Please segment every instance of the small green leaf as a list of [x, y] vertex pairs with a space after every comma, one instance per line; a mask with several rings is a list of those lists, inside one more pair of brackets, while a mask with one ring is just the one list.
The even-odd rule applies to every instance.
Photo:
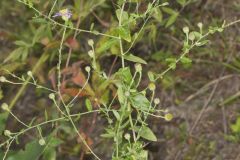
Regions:
[[131, 37], [129, 28], [123, 27], [119, 27], [117, 30], [118, 33], [120, 37], [128, 42], [131, 42]]
[[149, 71], [148, 73], [148, 77], [150, 81], [154, 81], [155, 80], [153, 72]]
[[131, 97], [130, 99], [132, 106], [136, 108], [137, 109], [145, 111], [148, 111], [151, 106], [150, 102], [149, 101], [143, 94], [139, 93], [137, 94], [136, 94], [132, 96]]
[[155, 135], [150, 128], [149, 128], [145, 126], [144, 126], [140, 129], [139, 134], [140, 136], [145, 139], [152, 141], [157, 141], [157, 139]]
[[98, 54], [102, 53], [102, 52], [106, 51], [112, 47], [113, 45], [118, 44], [118, 40], [116, 39], [110, 39], [104, 42], [101, 42], [97, 45], [100, 47], [97, 47], [96, 52]]
[[92, 111], [93, 108], [90, 100], [88, 99], [86, 99], [85, 102], [86, 107], [88, 111]]
[[186, 57], [182, 57], [180, 61], [184, 64], [188, 64], [192, 63], [192, 60], [191, 59]]
[[125, 56], [124, 54], [124, 59], [126, 59], [126, 60], [138, 63], [147, 64], [147, 62], [141, 58], [136, 56], [132, 54], [126, 54]]
[[186, 0], [177, 0], [177, 1], [182, 7], [185, 6], [186, 2]]
[[112, 111], [114, 115], [118, 121], [120, 120], [120, 116], [118, 112], [116, 110], [112, 110]]
[[204, 40], [195, 44], [197, 45], [195, 46], [202, 46], [208, 43], [210, 41], [208, 40]]
[[121, 24], [125, 24], [123, 23], [128, 22], [129, 16], [128, 17], [128, 12], [124, 11], [122, 11], [122, 17], [121, 14], [121, 9], [117, 9], [116, 12], [117, 18], [119, 22], [120, 20], [120, 15], [121, 17]]
[[[129, 67], [125, 67], [125, 68], [118, 69], [120, 70], [114, 74], [116, 75], [114, 75], [116, 79], [117, 81], [117, 79], [120, 80], [125, 83], [125, 84], [130, 85], [130, 84], [132, 80], [132, 75]], [[118, 87], [120, 87], [119, 85]]]
[[166, 24], [165, 27], [168, 27], [172, 25], [176, 20], [179, 14], [180, 13], [176, 13], [176, 14], [171, 15], [169, 19], [168, 19]]

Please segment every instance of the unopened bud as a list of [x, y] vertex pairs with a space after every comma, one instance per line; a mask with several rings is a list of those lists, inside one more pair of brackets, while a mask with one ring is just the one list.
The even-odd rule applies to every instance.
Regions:
[[9, 107], [8, 104], [4, 103], [1, 105], [1, 108], [6, 111], [9, 111]]
[[156, 89], [156, 85], [154, 83], [150, 83], [148, 86], [148, 88], [152, 91], [154, 91]]
[[53, 99], [51, 100], [55, 99], [55, 95], [56, 94], [53, 93], [49, 94], [49, 99]]
[[95, 45], [94, 44], [94, 41], [91, 39], [88, 40], [88, 45], [91, 46]]
[[94, 53], [93, 50], [89, 50], [91, 51], [88, 51], [88, 55], [92, 58], [94, 57]]
[[160, 102], [160, 99], [159, 98], [155, 98], [154, 101], [154, 102], [157, 106]]
[[42, 138], [38, 141], [41, 146], [45, 145], [46, 143], [44, 139]]
[[6, 78], [3, 76], [0, 77], [0, 82], [6, 82]]
[[189, 35], [189, 40], [194, 41], [195, 37], [194, 33], [192, 31]]
[[128, 91], [126, 91], [125, 94], [126, 97], [130, 96], [130, 92]]
[[129, 133], [126, 133], [124, 136], [124, 137], [126, 140], [130, 140], [131, 137]]
[[28, 76], [32, 77], [33, 76], [31, 71], [28, 71], [27, 74]]
[[135, 68], [137, 72], [141, 72], [142, 70], [142, 65], [140, 63], [136, 63], [135, 66]]
[[187, 34], [189, 33], [189, 27], [184, 27], [183, 30], [184, 33]]
[[91, 70], [92, 69], [88, 66], [86, 66], [85, 69], [86, 72], [90, 72]]
[[201, 29], [202, 29], [203, 25], [203, 24], [204, 23], [200, 22], [196, 25]]
[[166, 115], [165, 113], [164, 119], [167, 121], [171, 121], [173, 119], [173, 115], [169, 113], [167, 113]]
[[4, 135], [8, 137], [12, 136], [11, 135], [11, 131], [7, 130], [4, 130]]

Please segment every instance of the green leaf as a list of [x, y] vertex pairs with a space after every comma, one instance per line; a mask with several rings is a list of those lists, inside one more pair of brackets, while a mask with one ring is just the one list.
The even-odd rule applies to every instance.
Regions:
[[[121, 20], [121, 24], [125, 24], [123, 23], [128, 22], [129, 16], [128, 17], [128, 12], [124, 11], [123, 10]], [[116, 12], [117, 17], [118, 21], [120, 21], [121, 11], [121, 9], [117, 9]]]
[[120, 115], [119, 114], [116, 110], [112, 110], [113, 113], [117, 120], [120, 121]]
[[63, 143], [63, 141], [55, 137], [49, 137], [48, 143], [45, 149], [44, 150], [43, 156], [44, 158], [42, 159], [47, 160], [56, 160], [56, 147], [61, 144]]
[[47, 25], [42, 25], [35, 31], [34, 36], [32, 41], [32, 45], [36, 44], [35, 43], [40, 41], [42, 37], [44, 37], [46, 33], [44, 32], [47, 31], [46, 26]]
[[124, 59], [126, 59], [126, 60], [138, 63], [147, 64], [147, 62], [141, 58], [136, 56], [132, 54], [126, 54], [125, 56], [124, 54]]
[[178, 12], [168, 7], [162, 7], [161, 9], [166, 13], [170, 15], [174, 15], [179, 13]]
[[155, 77], [153, 73], [154, 72], [149, 71], [148, 74], [148, 76], [149, 80], [153, 82], [155, 80], [154, 76]]
[[191, 59], [186, 57], [183, 57], [179, 60], [184, 64], [188, 64], [192, 63], [192, 60]]
[[132, 80], [132, 75], [129, 67], [124, 67], [126, 68], [120, 68], [118, 72], [116, 72], [114, 76], [115, 76], [116, 79], [119, 79], [125, 83], [125, 84], [130, 85], [130, 84]]
[[102, 52], [106, 51], [112, 47], [113, 45], [118, 44], [118, 40], [116, 39], [110, 39], [104, 42], [99, 43], [98, 46], [100, 47], [97, 47], [96, 52], [98, 54], [102, 53]]
[[139, 134], [141, 137], [150, 141], [157, 141], [157, 139], [155, 135], [150, 128], [149, 128], [145, 126], [144, 126], [140, 129]]
[[163, 16], [163, 15], [160, 9], [158, 8], [156, 8], [155, 7], [153, 16], [159, 23], [162, 22]]
[[38, 158], [41, 154], [44, 149], [44, 146], [40, 146], [38, 142], [38, 140], [35, 140], [31, 142], [26, 145], [24, 150], [21, 150], [14, 154], [9, 156], [7, 159], [8, 160], [29, 160], [38, 159]]
[[2, 133], [5, 129], [7, 119], [8, 115], [8, 113], [6, 112], [2, 113], [0, 113], [0, 133]]
[[197, 45], [195, 46], [202, 46], [208, 43], [210, 41], [208, 40], [204, 40], [195, 44]]
[[46, 160], [56, 160], [56, 156], [57, 158], [56, 154], [57, 156], [56, 151], [54, 148], [48, 148], [50, 149], [46, 149], [43, 155], [43, 159]]
[[185, 6], [186, 2], [186, 0], [177, 0], [177, 1], [182, 7]]
[[31, 44], [29, 44], [23, 41], [20, 40], [16, 41], [13, 43], [21, 47], [31, 47]]
[[180, 13], [176, 13], [172, 15], [171, 15], [169, 19], [168, 19], [166, 24], [165, 27], [168, 27], [172, 25], [176, 20], [179, 14]]
[[235, 124], [231, 125], [230, 127], [233, 133], [235, 133], [239, 134], [240, 132], [240, 117], [238, 117]]
[[120, 85], [119, 84], [117, 92], [119, 102], [121, 105], [125, 105], [124, 104], [126, 98], [123, 91], [123, 87]]
[[167, 57], [166, 62], [168, 62], [168, 67], [172, 68], [173, 69], [177, 68], [176, 67], [176, 59], [174, 58], [168, 58]]
[[20, 58], [23, 62], [27, 57], [28, 53], [28, 48], [24, 47], [20, 47], [12, 51], [9, 55], [4, 61], [4, 63], [10, 61], [20, 60]]
[[130, 100], [133, 107], [140, 110], [147, 111], [148, 111], [151, 106], [150, 102], [149, 101], [143, 94], [139, 93], [136, 94], [132, 96], [131, 96]]
[[122, 26], [118, 28], [117, 31], [120, 37], [128, 42], [131, 42], [131, 37], [129, 28], [123, 27]]
[[92, 111], [93, 108], [90, 100], [88, 99], [85, 100], [85, 104], [86, 106], [88, 111]]

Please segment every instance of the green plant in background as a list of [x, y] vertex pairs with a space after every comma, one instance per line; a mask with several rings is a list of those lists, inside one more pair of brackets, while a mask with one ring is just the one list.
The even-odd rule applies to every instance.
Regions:
[[[31, 25], [32, 33], [24, 40], [18, 40], [14, 42], [18, 47], [5, 59], [4, 63], [20, 60], [25, 61], [36, 51], [42, 52], [39, 60], [32, 70], [20, 76], [14, 74], [6, 68], [3, 72], [10, 77], [0, 76], [0, 82], [17, 85], [22, 85], [16, 96], [9, 105], [5, 103], [2, 104], [2, 114], [0, 120], [4, 127], [0, 127], [5, 136], [4, 141], [0, 145], [6, 150], [0, 154], [4, 159], [37, 159], [42, 156], [45, 159], [56, 159], [57, 155], [56, 148], [64, 142], [58, 137], [62, 130], [68, 135], [80, 139], [81, 149], [77, 149], [77, 151], [81, 150], [84, 154], [90, 153], [95, 159], [102, 159], [96, 153], [92, 147], [90, 141], [84, 132], [79, 131], [77, 123], [81, 120], [83, 115], [97, 114], [105, 119], [107, 123], [104, 127], [104, 132], [100, 137], [108, 139], [112, 142], [112, 159], [117, 160], [136, 160], [148, 159], [148, 152], [144, 149], [145, 141], [157, 141], [157, 137], [151, 129], [147, 121], [149, 116], [160, 118], [170, 122], [174, 116], [166, 110], [159, 109], [160, 105], [160, 99], [155, 96], [156, 90], [156, 82], [168, 72], [175, 69], [178, 63], [187, 64], [193, 62], [188, 56], [190, 50], [195, 47], [199, 47], [204, 45], [208, 42], [207, 37], [216, 32], [221, 32], [227, 27], [239, 22], [239, 20], [219, 27], [210, 27], [206, 32], [202, 23], [197, 24], [198, 31], [190, 31], [189, 27], [184, 27], [183, 31], [185, 38], [181, 55], [177, 58], [166, 58], [167, 67], [163, 72], [159, 73], [148, 72], [149, 84], [145, 89], [140, 86], [143, 75], [143, 65], [148, 64], [145, 60], [132, 53], [132, 49], [136, 43], [140, 41], [144, 35], [144, 31], [149, 27], [148, 23], [154, 18], [161, 22], [162, 16], [162, 11], [170, 15], [163, 23], [165, 27], [170, 27], [177, 19], [179, 12], [175, 11], [167, 6], [169, 2], [163, 2], [156, 0], [143, 2], [146, 8], [142, 9], [139, 7], [140, 1], [122, 0], [116, 1], [115, 18], [107, 31], [98, 31], [99, 27], [92, 23], [89, 29], [79, 29], [80, 23], [98, 6], [108, 7], [108, 5], [104, 0], [100, 1], [89, 1], [85, 2], [81, 0], [74, 1], [74, 4], [66, 7], [64, 1], [56, 0], [50, 5], [50, 9], [45, 8], [45, 12], [40, 11], [38, 8], [42, 2], [18, 0], [19, 3], [25, 5], [36, 14], [31, 21]], [[27, 85], [33, 85], [52, 101], [54, 107], [50, 115], [46, 110], [40, 122], [33, 118], [30, 123], [26, 123], [19, 119], [12, 111], [15, 104], [24, 91]], [[41, 78], [36, 72], [49, 58], [56, 64], [52, 71], [56, 74], [52, 74], [53, 89], [45, 86], [38, 82]], [[86, 34], [90, 37], [98, 37], [82, 39], [86, 45], [82, 57], [88, 64], [84, 66], [73, 65], [69, 66], [70, 59], [78, 59], [79, 47], [75, 44], [77, 35], [80, 33]], [[18, 143], [21, 136], [32, 130], [34, 130], [36, 137], [25, 146], [25, 150], [21, 150], [16, 152], [11, 152], [10, 148], [13, 143]], [[101, 62], [109, 55], [121, 58], [120, 67], [113, 72], [111, 67], [108, 75]], [[15, 132], [5, 129], [6, 119], [9, 115], [13, 116], [16, 121], [22, 125], [22, 130]], [[81, 110], [77, 101], [80, 97], [84, 102], [84, 109]], [[183, 7], [191, 1], [178, 0], [177, 2]], [[45, 132], [47, 124], [53, 126], [50, 132]], [[82, 8], [83, 12], [79, 13], [78, 8]], [[131, 63], [134, 63], [134, 68], [129, 67]], [[74, 17], [77, 22], [76, 25], [73, 21]], [[67, 53], [67, 45], [70, 48]]]
[[240, 141], [240, 117], [238, 117], [235, 122], [230, 125], [231, 133], [232, 134], [225, 135], [225, 138], [230, 141], [237, 143]]

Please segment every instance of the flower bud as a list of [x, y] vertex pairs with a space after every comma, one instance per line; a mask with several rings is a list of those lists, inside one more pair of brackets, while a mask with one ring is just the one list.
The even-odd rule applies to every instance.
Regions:
[[45, 145], [46, 143], [44, 139], [42, 138], [38, 141], [41, 146]]
[[7, 130], [4, 130], [4, 135], [8, 137], [12, 136], [11, 135], [11, 131]]
[[187, 34], [189, 33], [189, 27], [184, 27], [183, 30], [184, 33]]
[[201, 29], [202, 29], [203, 25], [203, 24], [204, 23], [200, 22], [196, 25]]
[[31, 71], [28, 71], [27, 74], [28, 76], [32, 77], [33, 75]]
[[55, 100], [53, 99], [55, 99], [55, 95], [56, 94], [53, 93], [49, 94], [49, 99]]
[[88, 66], [86, 66], [85, 69], [85, 71], [89, 73], [91, 70], [92, 69]]
[[126, 140], [130, 140], [131, 137], [129, 133], [126, 133], [124, 136], [124, 137]]
[[137, 72], [141, 72], [142, 70], [142, 65], [140, 63], [136, 63], [135, 65], [135, 69]]
[[148, 88], [152, 91], [154, 91], [156, 89], [156, 85], [154, 83], [150, 83], [148, 86]]
[[94, 44], [94, 41], [91, 39], [88, 40], [88, 45], [91, 46], [95, 45]]
[[126, 97], [129, 97], [130, 96], [130, 92], [128, 91], [126, 91], [125, 94]]
[[89, 50], [91, 51], [88, 51], [88, 55], [92, 58], [94, 57], [94, 53], [93, 50]]
[[1, 108], [6, 111], [9, 111], [9, 107], [8, 104], [4, 103], [1, 105]]
[[158, 105], [160, 103], [160, 99], [159, 98], [155, 98], [154, 100], [154, 104]]
[[173, 115], [169, 113], [167, 113], [166, 115], [165, 113], [164, 119], [167, 121], [171, 121], [173, 119]]
[[194, 41], [195, 37], [194, 33], [192, 31], [189, 35], [189, 40]]
[[6, 82], [6, 78], [3, 76], [0, 77], [0, 82]]

